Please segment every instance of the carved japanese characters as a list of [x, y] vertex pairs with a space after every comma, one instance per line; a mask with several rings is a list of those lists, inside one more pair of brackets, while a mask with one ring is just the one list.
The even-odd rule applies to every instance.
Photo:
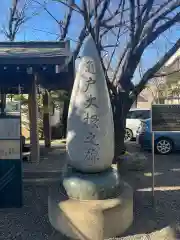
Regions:
[[90, 172], [96, 172], [104, 170], [110, 167], [111, 165], [114, 154], [114, 129], [111, 105], [105, 78], [96, 47], [92, 37], [89, 37], [85, 44], [83, 53], [76, 76], [72, 93], [69, 110], [67, 129], [67, 146], [68, 158], [70, 165], [81, 171]]

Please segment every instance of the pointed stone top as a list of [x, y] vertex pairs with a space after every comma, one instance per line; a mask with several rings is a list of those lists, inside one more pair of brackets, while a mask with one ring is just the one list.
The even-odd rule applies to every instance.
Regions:
[[87, 37], [87, 38], [84, 44], [84, 48], [83, 50], [82, 57], [88, 57], [86, 56], [94, 58], [97, 60], [97, 58], [99, 62], [100, 60], [99, 56], [95, 42], [91, 34]]
[[110, 168], [114, 154], [114, 129], [111, 105], [106, 82], [103, 70], [98, 51], [96, 48], [96, 44], [91, 35], [90, 35], [85, 42], [81, 60], [77, 71], [70, 102], [67, 127], [67, 149], [70, 165], [79, 170], [86, 172], [99, 172]]

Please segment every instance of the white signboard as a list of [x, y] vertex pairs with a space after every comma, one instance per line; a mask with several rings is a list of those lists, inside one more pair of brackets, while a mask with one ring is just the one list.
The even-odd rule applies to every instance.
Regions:
[[20, 152], [20, 140], [0, 140], [0, 161], [1, 159], [4, 160], [14, 160], [12, 159], [16, 160], [21, 159]]
[[0, 118], [0, 139], [20, 139], [20, 118]]

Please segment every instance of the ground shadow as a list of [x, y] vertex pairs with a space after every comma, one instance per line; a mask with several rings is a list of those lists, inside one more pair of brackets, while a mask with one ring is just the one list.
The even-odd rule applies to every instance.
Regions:
[[180, 173], [180, 153], [175, 153], [171, 155], [165, 156], [156, 155], [155, 158], [155, 206], [152, 205], [152, 194], [151, 190], [152, 182], [152, 177], [151, 173], [152, 167], [152, 154], [144, 152], [148, 159], [148, 163], [147, 168], [143, 171], [130, 171], [124, 174], [122, 174], [122, 178], [132, 186], [134, 190], [134, 222], [130, 229], [126, 232], [125, 236], [130, 235], [145, 233], [150, 233], [161, 229], [169, 226], [173, 229], [176, 237], [175, 239], [180, 239]]
[[[167, 227], [170, 227], [175, 239], [180, 239], [180, 212], [179, 201], [174, 199], [180, 199], [180, 191], [174, 191], [169, 193], [165, 192], [156, 192], [155, 204], [153, 207], [152, 202], [152, 198], [150, 192], [141, 193], [136, 191], [134, 198], [134, 221], [132, 226], [128, 230], [122, 237], [134, 235], [139, 234], [149, 234], [156, 231], [159, 231]], [[157, 235], [159, 240], [160, 236], [161, 235]], [[165, 236], [161, 239], [166, 239]], [[172, 238], [166, 238], [170, 240]], [[152, 238], [155, 239], [157, 238]]]

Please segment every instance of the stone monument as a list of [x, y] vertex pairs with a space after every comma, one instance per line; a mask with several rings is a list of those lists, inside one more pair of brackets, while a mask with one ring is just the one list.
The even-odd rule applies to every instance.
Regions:
[[131, 187], [121, 180], [117, 170], [113, 169], [111, 166], [114, 155], [114, 128], [112, 110], [106, 82], [104, 74], [94, 40], [90, 35], [85, 43], [83, 53], [76, 76], [71, 97], [68, 116], [67, 133], [67, 148], [68, 166], [64, 172], [61, 185], [50, 188], [48, 202], [48, 209], [49, 219], [53, 227], [68, 237], [73, 239], [94, 240], [101, 240], [115, 237], [123, 233], [131, 224], [133, 220], [133, 195]]

